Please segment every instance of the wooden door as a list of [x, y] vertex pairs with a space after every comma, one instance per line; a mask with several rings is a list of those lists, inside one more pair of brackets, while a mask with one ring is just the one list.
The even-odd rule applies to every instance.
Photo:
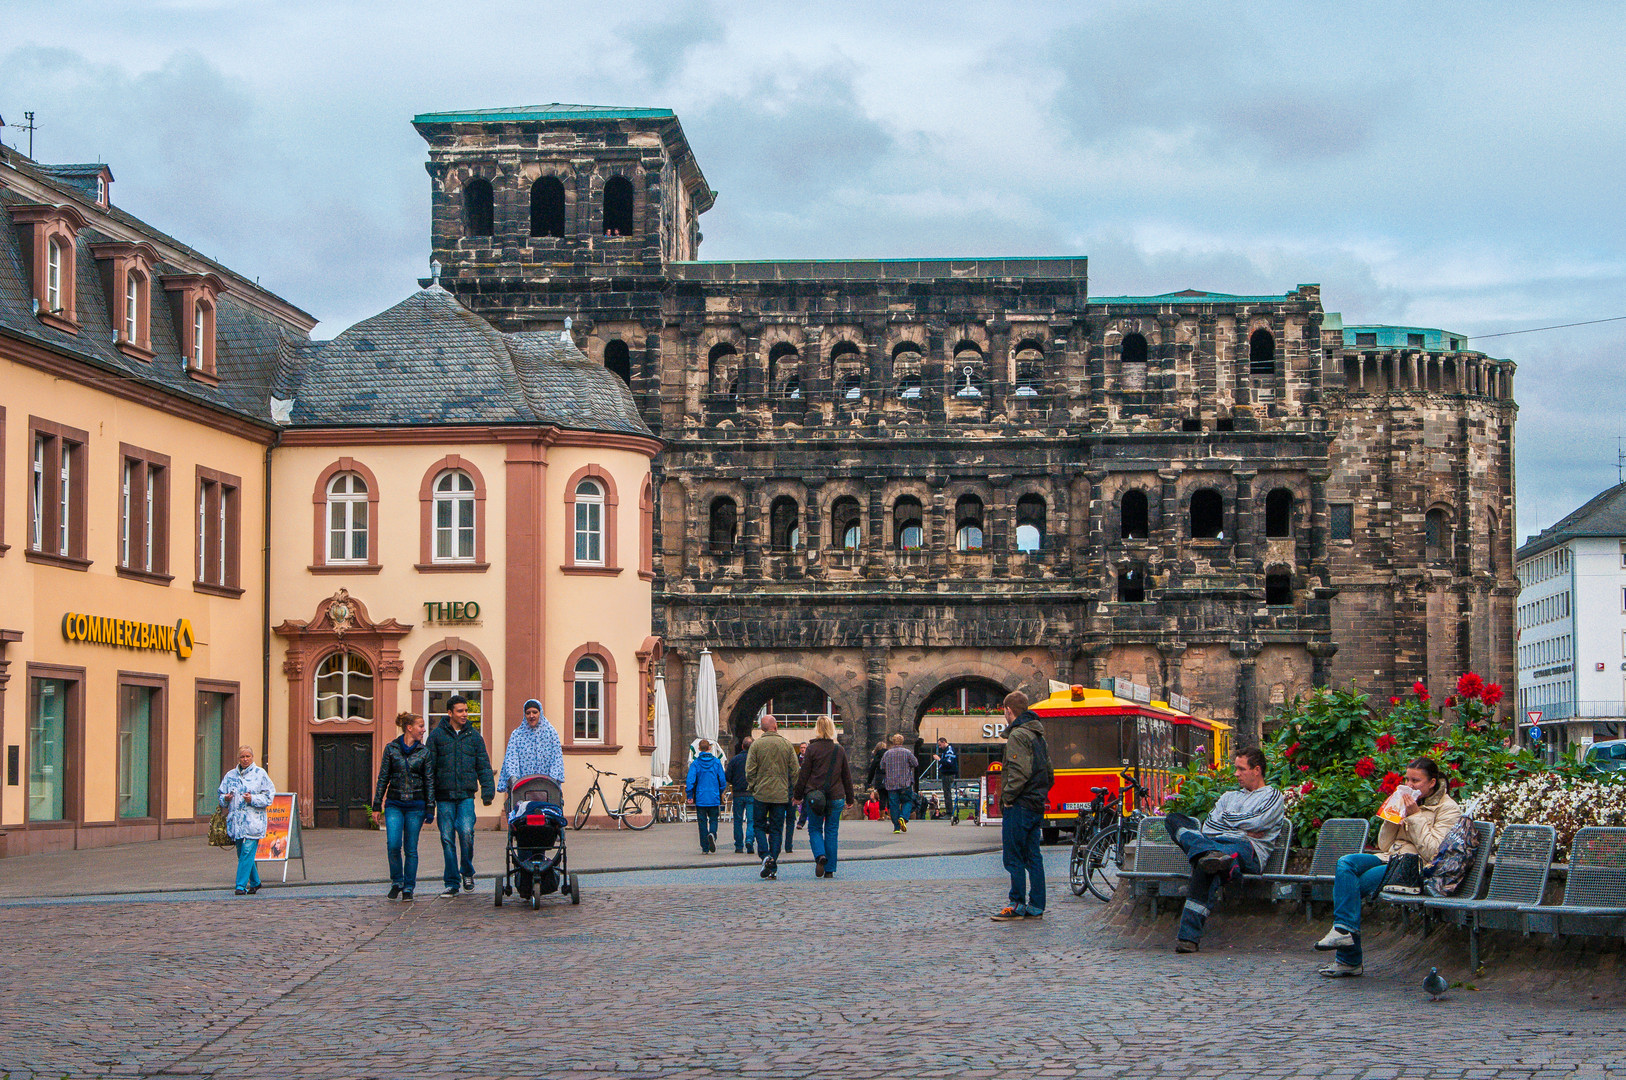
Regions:
[[372, 797], [375, 777], [372, 770], [372, 737], [368, 735], [315, 735], [314, 740], [314, 823], [317, 828], [364, 828], [368, 825], [366, 808]]

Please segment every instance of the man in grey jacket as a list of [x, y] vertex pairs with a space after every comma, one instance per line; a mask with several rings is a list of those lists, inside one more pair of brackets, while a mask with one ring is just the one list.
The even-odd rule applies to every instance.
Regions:
[[768, 713], [760, 719], [761, 734], [754, 739], [748, 751], [745, 768], [747, 786], [754, 801], [755, 825], [759, 846], [757, 853], [762, 856], [761, 878], [777, 879], [777, 863], [798, 768], [795, 748], [777, 732], [777, 719]]
[[1206, 820], [1200, 823], [1187, 815], [1168, 813], [1164, 822], [1170, 836], [1190, 857], [1192, 871], [1177, 937], [1176, 953], [1196, 953], [1206, 920], [1224, 884], [1242, 873], [1260, 873], [1286, 821], [1286, 802], [1280, 791], [1265, 783], [1266, 758], [1262, 750], [1254, 746], [1236, 753], [1232, 766], [1240, 789], [1223, 793]]
[[1041, 843], [1045, 811], [1054, 778], [1043, 725], [1038, 715], [1028, 708], [1029, 700], [1022, 691], [1013, 691], [1002, 701], [1008, 726], [999, 796], [1002, 818], [1003, 865], [1010, 875], [1009, 904], [990, 917], [1001, 922], [1042, 919], [1046, 903], [1046, 890]]

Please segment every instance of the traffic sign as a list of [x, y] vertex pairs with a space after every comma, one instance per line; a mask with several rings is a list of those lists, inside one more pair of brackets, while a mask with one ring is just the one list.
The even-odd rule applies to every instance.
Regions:
[[1527, 710], [1527, 722], [1531, 725], [1537, 725], [1541, 721], [1543, 714], [1541, 710]]

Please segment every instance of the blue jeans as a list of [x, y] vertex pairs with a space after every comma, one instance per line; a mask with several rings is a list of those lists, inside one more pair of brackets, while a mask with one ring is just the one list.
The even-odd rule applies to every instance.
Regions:
[[235, 841], [238, 854], [238, 862], [235, 886], [236, 890], [245, 890], [251, 887], [257, 888], [262, 885], [255, 858], [260, 838], [244, 838]]
[[758, 845], [758, 836], [755, 829], [754, 810], [754, 800], [748, 795], [735, 795], [733, 802], [734, 847], [736, 851], [747, 850], [754, 853]]
[[716, 837], [719, 825], [720, 806], [700, 806], [696, 805], [696, 814], [702, 851], [707, 852], [714, 851], [716, 846]]
[[913, 805], [914, 794], [912, 789], [906, 788], [894, 791], [888, 790], [887, 795], [890, 815], [896, 830], [902, 824], [908, 821]]
[[789, 814], [790, 803], [769, 803], [761, 801], [754, 801], [755, 827], [759, 843], [757, 851], [758, 855], [777, 860], [781, 850], [781, 840]]
[[1341, 857], [1336, 866], [1334, 886], [1334, 926], [1352, 935], [1354, 939], [1353, 947], [1338, 949], [1335, 955], [1338, 961], [1351, 966], [1362, 964], [1361, 928], [1361, 903], [1364, 898], [1376, 895], [1380, 890], [1387, 871], [1387, 864], [1376, 855], [1367, 853], [1351, 853]]
[[840, 818], [845, 805], [845, 799], [830, 799], [828, 813], [824, 815], [808, 813], [808, 841], [815, 859], [822, 857], [826, 860], [825, 867], [827, 873], [836, 870]]
[[1015, 805], [1003, 808], [1002, 828], [1003, 864], [1011, 879], [1009, 899], [1011, 908], [1034, 915], [1042, 914], [1045, 908], [1046, 890], [1041, 842], [1043, 814]]
[[444, 858], [443, 884], [449, 889], [460, 885], [459, 845], [461, 848], [461, 876], [473, 877], [474, 871], [472, 860], [474, 831], [476, 817], [474, 799], [470, 798], [439, 800], [437, 810], [437, 817]]
[[1221, 878], [1208, 874], [1194, 861], [1203, 854], [1213, 852], [1238, 855], [1242, 872], [1257, 874], [1262, 870], [1252, 844], [1245, 838], [1235, 839], [1210, 836], [1195, 828], [1180, 828], [1172, 838], [1193, 862], [1178, 933], [1178, 939], [1194, 942], [1200, 941], [1208, 917], [1218, 899], [1224, 883]]
[[392, 885], [406, 892], [414, 892], [417, 880], [419, 835], [426, 816], [426, 809], [408, 809], [386, 802], [385, 811], [386, 839], [389, 870]]

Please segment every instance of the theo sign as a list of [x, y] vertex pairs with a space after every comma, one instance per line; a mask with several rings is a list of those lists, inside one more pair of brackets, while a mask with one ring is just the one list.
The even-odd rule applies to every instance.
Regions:
[[480, 616], [480, 605], [475, 601], [459, 602], [437, 602], [431, 601], [424, 603], [426, 621], [444, 624], [449, 623], [465, 623], [477, 621]]
[[70, 612], [62, 617], [62, 630], [65, 640], [151, 651], [173, 652], [179, 660], [189, 658], [195, 647], [194, 633], [189, 620], [182, 618], [173, 625], [157, 624]]

